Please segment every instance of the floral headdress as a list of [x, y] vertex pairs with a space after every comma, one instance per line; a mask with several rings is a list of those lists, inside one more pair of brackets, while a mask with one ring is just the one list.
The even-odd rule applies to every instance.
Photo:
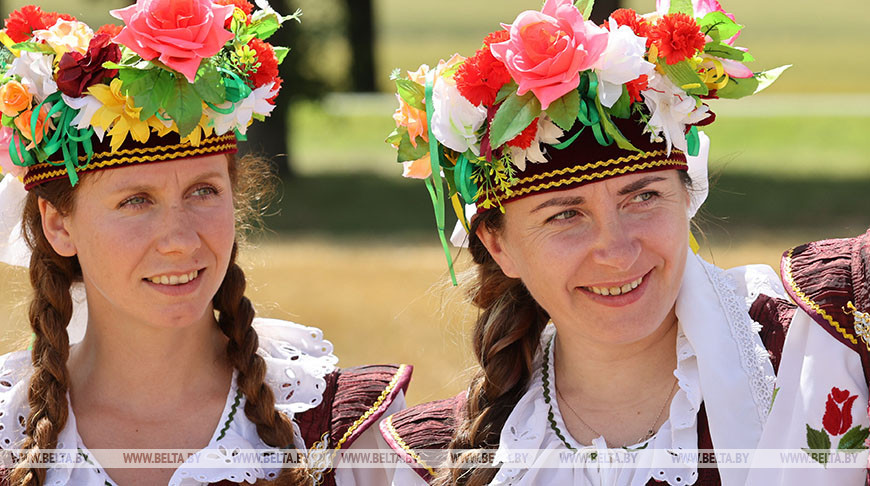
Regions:
[[657, 0], [656, 12], [643, 16], [630, 9], [618, 9], [600, 27], [587, 19], [595, 0], [546, 0], [541, 11], [527, 11], [485, 38], [482, 47], [469, 59], [456, 55], [432, 68], [424, 65], [404, 78], [398, 70], [392, 74], [398, 89], [399, 109], [393, 114], [398, 128], [385, 140], [398, 149], [398, 161], [404, 165], [404, 177], [424, 179], [433, 201], [440, 237], [453, 272], [444, 229], [446, 199], [450, 199], [461, 224], [468, 230], [465, 205], [475, 205], [478, 210], [501, 209], [504, 202], [538, 192], [564, 189], [629, 173], [669, 169], [687, 169], [687, 157], [698, 156], [702, 144], [697, 128], [716, 119], [706, 102], [718, 98], [741, 98], [758, 92], [772, 83], [789, 66], [755, 73], [744, 64], [754, 60], [746, 49], [733, 46], [743, 27], [714, 0]]
[[46, 181], [66, 177], [75, 185], [81, 172], [125, 165], [235, 152], [237, 138], [242, 140], [251, 121], [269, 116], [282, 81], [277, 71], [289, 48], [272, 46], [265, 41], [286, 21], [302, 15], [281, 16], [264, 0], [256, 0], [257, 8], [246, 0], [138, 0], [136, 4], [110, 13], [125, 25], [104, 25], [96, 31], [69, 15], [43, 11], [37, 6], [26, 6], [10, 14], [0, 35], [0, 109], [2, 116], [0, 162], [3, 170], [21, 177], [28, 189]]

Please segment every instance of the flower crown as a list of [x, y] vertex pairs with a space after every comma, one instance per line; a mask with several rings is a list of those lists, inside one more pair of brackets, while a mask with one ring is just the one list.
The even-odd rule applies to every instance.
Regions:
[[[397, 69], [393, 74], [398, 91], [399, 106], [393, 117], [398, 127], [385, 140], [398, 150], [398, 161], [404, 165], [404, 177], [425, 179], [434, 204], [440, 237], [450, 260], [444, 233], [445, 189], [460, 222], [467, 227], [464, 206], [473, 204], [484, 211], [533, 191], [566, 188], [567, 180], [588, 182], [637, 170], [661, 170], [668, 167], [685, 168], [685, 155], [698, 156], [700, 141], [697, 127], [711, 123], [716, 118], [705, 102], [718, 98], [741, 98], [758, 92], [772, 83], [788, 66], [755, 73], [744, 64], [754, 60], [746, 49], [733, 46], [742, 29], [716, 0], [657, 0], [656, 12], [643, 16], [630, 9], [618, 9], [600, 26], [586, 20], [595, 0], [546, 0], [541, 11], [523, 11], [512, 24], [488, 35], [475, 55], [466, 59], [457, 54], [433, 68], [424, 65], [404, 78]], [[552, 167], [549, 172], [529, 164]], [[518, 170], [528, 176], [520, 180]], [[529, 186], [544, 179], [548, 183]]]
[[[74, 186], [80, 172], [97, 168], [91, 161], [103, 158], [101, 168], [123, 162], [111, 159], [122, 153], [138, 155], [137, 151], [162, 151], [169, 155], [142, 157], [149, 161], [177, 159], [180, 146], [189, 149], [184, 156], [234, 151], [236, 137], [242, 140], [251, 121], [270, 115], [282, 81], [277, 71], [289, 48], [272, 46], [265, 41], [288, 19], [298, 20], [301, 12], [282, 17], [264, 0], [256, 0], [257, 10], [247, 0], [138, 0], [135, 5], [109, 12], [125, 25], [104, 25], [96, 31], [69, 15], [42, 11], [38, 6], [28, 5], [10, 14], [0, 35], [0, 109], [2, 116], [0, 138], [9, 148], [0, 155], [2, 169], [23, 178], [28, 187], [64, 174]], [[28, 180], [30, 175], [40, 173], [40, 178]]]

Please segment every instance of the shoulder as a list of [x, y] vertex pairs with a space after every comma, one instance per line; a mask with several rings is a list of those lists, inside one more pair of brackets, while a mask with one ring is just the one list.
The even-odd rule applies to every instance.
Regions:
[[781, 265], [782, 279], [788, 294], [801, 310], [839, 342], [860, 355], [866, 376], [870, 376], [870, 231], [856, 238], [832, 239], [808, 243], [791, 249], [784, 253]]
[[380, 426], [382, 436], [394, 451], [400, 455], [406, 464], [410, 465], [418, 475], [428, 482], [434, 478], [435, 470], [420, 456], [419, 451], [435, 449], [448, 449], [457, 423], [465, 403], [465, 394], [462, 393], [451, 398], [417, 405], [392, 415], [382, 422]]
[[28, 400], [29, 380], [33, 370], [31, 363], [31, 353], [27, 349], [13, 352], [0, 356], [0, 449], [13, 448], [17, 442], [25, 437], [25, 430], [23, 425], [29, 413], [29, 404]]

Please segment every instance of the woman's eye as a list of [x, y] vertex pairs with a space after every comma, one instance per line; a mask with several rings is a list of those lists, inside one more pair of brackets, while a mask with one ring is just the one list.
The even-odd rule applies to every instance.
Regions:
[[578, 212], [575, 210], [566, 210], [555, 215], [549, 218], [548, 221], [563, 221], [568, 220], [578, 215]]
[[133, 196], [129, 198], [120, 203], [119, 207], [139, 207], [147, 203], [147, 199], [142, 196]]
[[206, 197], [218, 194], [219, 192], [217, 189], [211, 186], [203, 186], [196, 189], [192, 192], [192, 195], [198, 197]]
[[633, 198], [633, 202], [643, 203], [651, 200], [659, 195], [659, 193], [655, 191], [649, 191], [637, 195]]

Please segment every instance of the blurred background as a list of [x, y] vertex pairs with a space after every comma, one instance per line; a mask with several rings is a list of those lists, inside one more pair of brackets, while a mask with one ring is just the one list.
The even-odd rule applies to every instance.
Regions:
[[[285, 80], [276, 112], [251, 135], [247, 150], [270, 155], [284, 183], [266, 219], [266, 230], [252, 239], [243, 256], [251, 295], [261, 314], [319, 327], [334, 344], [343, 367], [367, 363], [412, 363], [416, 367], [408, 398], [411, 404], [441, 398], [460, 392], [472, 374], [473, 357], [467, 340], [476, 312], [466, 304], [463, 290], [450, 286], [443, 252], [438, 243], [430, 200], [421, 182], [403, 179], [392, 148], [382, 141], [395, 126], [391, 116], [397, 104], [389, 74], [393, 69], [414, 70], [423, 63], [432, 65], [456, 52], [469, 56], [480, 47], [483, 37], [524, 10], [540, 8], [535, 0], [468, 1], [464, 0], [283, 0], [270, 3], [284, 14], [303, 8], [302, 24], [288, 23], [274, 43], [293, 47], [281, 69]], [[712, 191], [699, 219], [703, 256], [723, 267], [762, 262], [776, 267], [785, 249], [816, 238], [855, 236], [870, 227], [870, 156], [865, 144], [870, 136], [870, 67], [863, 52], [870, 7], [864, 0], [821, 2], [723, 0], [724, 7], [746, 27], [737, 44], [749, 47], [757, 61], [749, 65], [756, 71], [794, 64], [770, 90], [745, 100], [712, 102], [718, 121], [705, 129], [713, 141], [710, 159]], [[29, 334], [24, 305], [29, 294], [26, 270], [0, 266], [0, 352], [26, 347]], [[39, 1], [43, 9], [69, 13], [95, 27], [115, 21], [106, 12], [129, 3], [105, 0]], [[623, 0], [617, 5], [643, 13], [655, 9], [652, 1]], [[603, 18], [617, 2], [598, 1], [595, 14]], [[3, 17], [26, 3], [0, 0]], [[468, 268], [468, 258], [457, 250], [459, 270]]]

